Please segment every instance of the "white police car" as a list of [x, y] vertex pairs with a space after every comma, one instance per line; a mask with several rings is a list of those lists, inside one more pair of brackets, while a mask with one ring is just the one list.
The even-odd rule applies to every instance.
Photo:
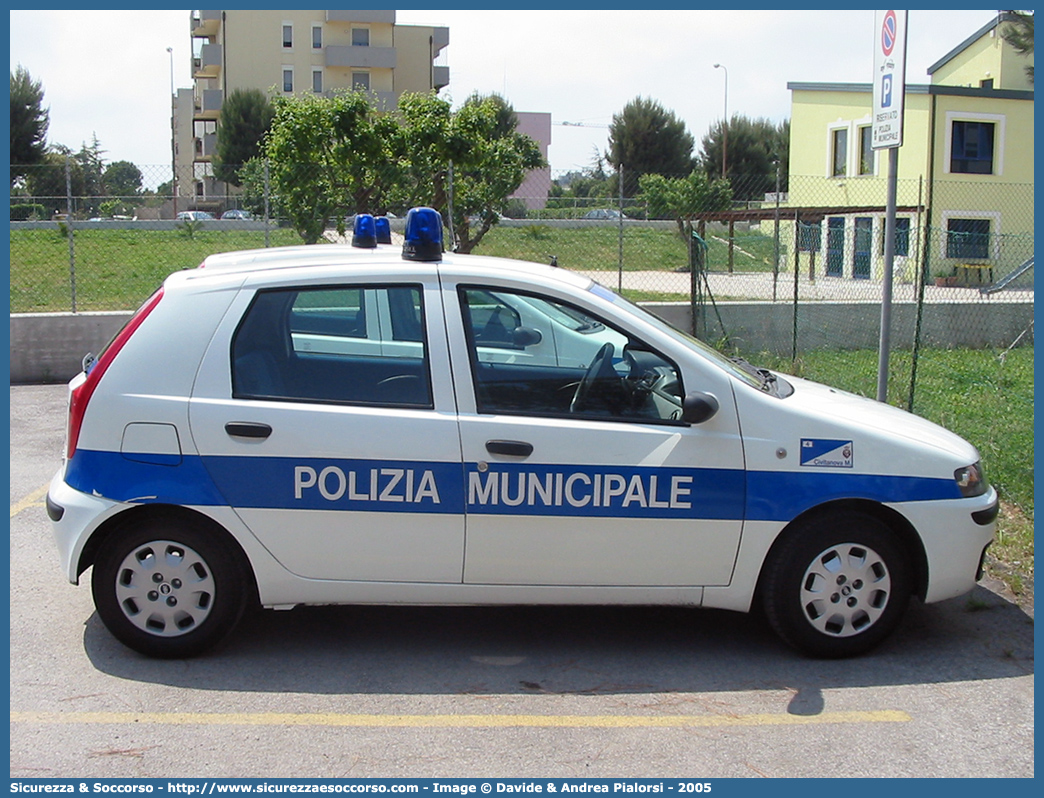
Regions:
[[786, 642], [814, 656], [844, 656], [866, 651], [894, 629], [911, 594], [932, 603], [971, 589], [994, 530], [998, 496], [983, 478], [974, 447], [940, 427], [889, 406], [726, 358], [591, 281], [563, 270], [524, 262], [441, 253], [441, 221], [432, 209], [413, 210], [402, 250], [358, 237], [365, 247], [330, 246], [214, 256], [201, 269], [173, 274], [70, 386], [67, 454], [46, 501], [66, 574], [73, 584], [90, 565], [96, 611], [116, 638], [149, 656], [178, 657], [200, 653], [227, 635], [249, 603], [280, 609], [309, 604], [677, 604], [747, 611], [757, 604]]

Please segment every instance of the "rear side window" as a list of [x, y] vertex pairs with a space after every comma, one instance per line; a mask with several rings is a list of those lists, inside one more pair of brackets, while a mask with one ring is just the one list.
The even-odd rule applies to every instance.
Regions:
[[234, 398], [432, 408], [432, 404], [421, 287], [416, 285], [368, 286], [267, 290], [257, 294], [237, 329], [232, 344], [232, 384]]

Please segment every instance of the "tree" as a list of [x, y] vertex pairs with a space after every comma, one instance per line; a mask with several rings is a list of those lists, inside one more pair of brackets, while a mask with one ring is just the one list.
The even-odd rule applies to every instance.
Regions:
[[74, 156], [70, 148], [57, 144], [50, 147], [44, 155], [43, 161], [26, 174], [26, 187], [29, 195], [51, 212], [63, 212], [76, 211], [77, 207], [68, 208], [66, 171], [67, 165], [69, 170], [69, 185], [74, 198], [84, 197], [85, 191], [85, 184], [82, 164]]
[[141, 194], [143, 179], [142, 173], [137, 166], [128, 161], [115, 161], [105, 167], [102, 177], [107, 196], [125, 199], [137, 198]]
[[692, 155], [694, 140], [682, 120], [677, 119], [673, 113], [664, 109], [659, 102], [639, 96], [627, 104], [620, 113], [614, 115], [609, 128], [609, 149], [606, 156], [609, 163], [618, 170], [624, 168], [624, 193], [632, 195], [641, 175], [653, 173], [669, 176], [681, 176], [689, 174], [693, 165]]
[[83, 176], [83, 185], [84, 211], [92, 214], [98, 212], [100, 201], [106, 194], [103, 178], [105, 152], [102, 148], [95, 132], [90, 146], [82, 144], [80, 151], [73, 157], [81, 165]]
[[672, 178], [657, 174], [645, 174], [639, 180], [641, 192], [639, 196], [647, 205], [649, 218], [673, 218], [677, 223], [680, 234], [684, 235], [684, 224], [686, 219], [696, 215], [726, 210], [731, 206], [732, 190], [727, 180], [710, 178], [702, 169], [694, 168], [687, 177]]
[[[789, 165], [789, 119], [777, 124], [765, 118], [751, 119], [742, 115], [733, 115], [728, 124], [726, 176], [732, 187], [734, 197], [741, 200], [762, 199], [765, 193], [775, 191], [776, 162], [779, 166], [781, 191], [785, 189]], [[699, 160], [703, 169], [709, 177], [722, 175], [724, 123], [714, 123], [703, 138]]]
[[217, 130], [216, 152], [213, 161], [214, 174], [217, 179], [238, 187], [242, 185], [240, 170], [244, 164], [261, 154], [263, 138], [270, 128], [275, 115], [275, 110], [264, 94], [258, 89], [243, 90], [238, 89], [232, 91], [222, 105]]
[[[470, 253], [505, 212], [511, 195], [522, 184], [527, 172], [545, 165], [538, 146], [531, 138], [517, 132], [517, 117], [512, 107], [498, 95], [481, 96], [474, 93], [456, 112], [451, 112], [449, 103], [433, 94], [411, 94], [399, 99], [403, 122], [398, 151], [406, 165], [403, 195], [436, 208], [452, 226], [455, 252]], [[450, 163], [452, 167], [452, 221], [449, 216]]]
[[273, 193], [278, 196], [281, 208], [306, 243], [316, 243], [330, 219], [336, 217], [338, 230], [343, 232], [345, 214], [381, 210], [386, 203], [389, 189], [396, 184], [396, 165], [391, 156], [391, 144], [395, 140], [397, 123], [391, 115], [379, 115], [366, 91], [342, 92], [331, 98], [312, 94], [275, 98], [275, 118], [265, 141], [265, 154], [270, 162], [270, 182]]
[[[1032, 56], [1034, 51], [1034, 12], [1026, 12], [1012, 11], [1010, 20], [1002, 29], [1001, 37], [1021, 55]], [[1034, 68], [1032, 64], [1026, 66], [1025, 70], [1030, 83], [1034, 83]]]
[[518, 119], [512, 106], [498, 95], [479, 96], [476, 92], [452, 115], [451, 136], [456, 150], [453, 154], [453, 171], [454, 248], [456, 252], [470, 253], [505, 212], [509, 198], [521, 185], [529, 171], [545, 165], [537, 143], [517, 130]]
[[46, 152], [46, 136], [49, 125], [49, 110], [42, 107], [44, 94], [41, 81], [33, 79], [25, 68], [19, 65], [10, 76], [10, 118], [11, 132], [10, 155], [10, 175], [12, 184], [28, 172], [24, 167], [42, 163]]

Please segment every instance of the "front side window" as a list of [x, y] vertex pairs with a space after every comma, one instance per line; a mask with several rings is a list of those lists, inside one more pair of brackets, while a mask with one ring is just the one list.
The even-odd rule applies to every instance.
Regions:
[[846, 128], [835, 129], [832, 133], [832, 147], [831, 176], [836, 177], [846, 176], [847, 170], [847, 161], [848, 131]]
[[352, 29], [351, 33], [353, 46], [357, 46], [368, 47], [370, 43], [370, 30], [367, 28], [361, 28], [357, 27]]
[[322, 27], [318, 25], [314, 25], [312, 28], [312, 48], [316, 50], [322, 49]]
[[287, 93], [293, 92], [294, 88], [293, 69], [289, 67], [284, 67], [282, 71], [283, 79], [283, 91]]
[[259, 292], [238, 327], [232, 343], [232, 382], [234, 398], [431, 408], [432, 400], [420, 285], [391, 286], [345, 286], [316, 289], [284, 289]]
[[291, 49], [293, 46], [293, 25], [289, 23], [284, 23], [282, 26], [282, 46], [286, 49]]
[[994, 154], [995, 124], [991, 122], [967, 121], [954, 121], [952, 124], [950, 173], [994, 174]]
[[323, 73], [321, 69], [315, 69], [313, 72], [313, 83], [312, 88], [313, 92], [319, 94], [323, 92]]
[[616, 421], [653, 422], [673, 421], [681, 418], [683, 392], [679, 370], [671, 361], [642, 342], [579, 309], [553, 299], [532, 294], [481, 287], [462, 287], [459, 292], [479, 412], [486, 413], [570, 417]]

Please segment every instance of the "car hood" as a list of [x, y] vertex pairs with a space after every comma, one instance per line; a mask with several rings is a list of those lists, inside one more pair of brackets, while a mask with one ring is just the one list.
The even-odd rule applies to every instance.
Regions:
[[798, 400], [810, 410], [839, 423], [871, 428], [889, 437], [907, 440], [922, 446], [929, 446], [954, 456], [963, 463], [970, 464], [980, 458], [974, 446], [956, 434], [933, 422], [899, 408], [842, 390], [800, 378], [782, 375], [795, 389], [794, 395], [782, 401]]

